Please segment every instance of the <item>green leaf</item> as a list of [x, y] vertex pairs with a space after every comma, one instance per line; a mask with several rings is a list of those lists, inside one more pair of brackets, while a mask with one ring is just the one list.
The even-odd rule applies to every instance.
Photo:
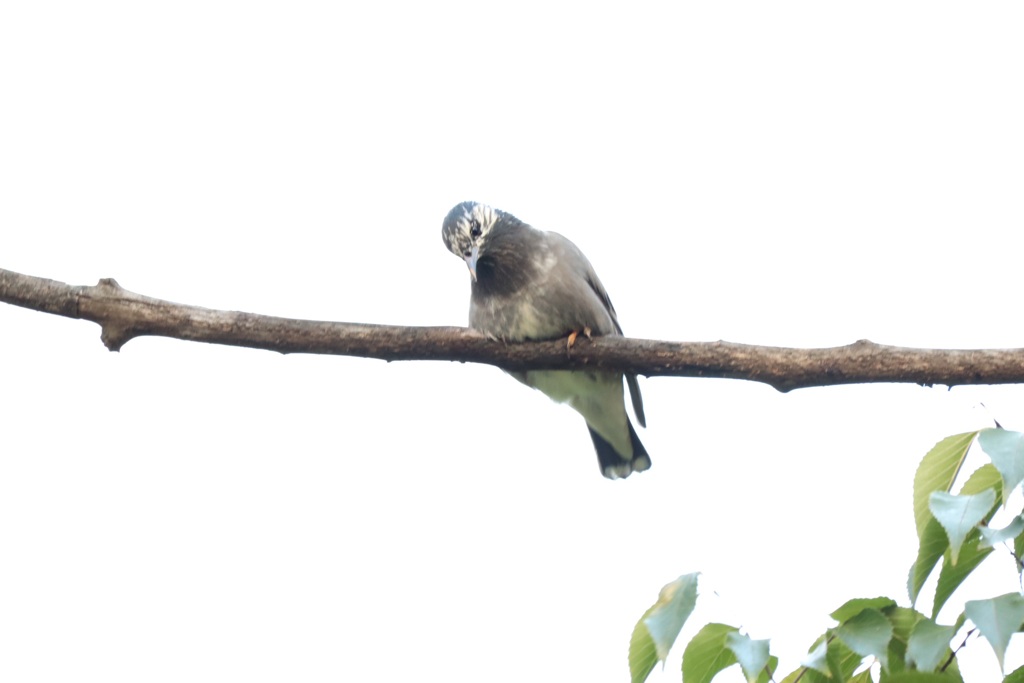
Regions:
[[931, 516], [921, 537], [917, 558], [911, 568], [908, 578], [908, 591], [911, 601], [915, 603], [925, 582], [949, 546], [948, 538], [941, 525], [935, 518]]
[[1024, 683], [1024, 667], [1023, 665], [1009, 674], [1004, 678], [1003, 683]]
[[916, 671], [905, 671], [894, 675], [882, 678], [882, 683], [962, 683], [962, 679], [958, 675], [950, 673], [928, 673]]
[[681, 576], [661, 589], [658, 600], [649, 612], [644, 616], [643, 621], [649, 632], [657, 650], [659, 660], [665, 660], [682, 627], [694, 609], [697, 597], [698, 572]]
[[[911, 602], [915, 603], [936, 564], [949, 546], [949, 540], [941, 524], [935, 518], [930, 516], [924, 532], [918, 534], [922, 544], [918, 549], [918, 557], [910, 567], [910, 572], [907, 578], [906, 586]], [[987, 488], [995, 488], [996, 496], [1001, 492], [1002, 479], [997, 469], [989, 462], [974, 471], [958, 492], [964, 495], [980, 494]], [[933, 610], [933, 615], [939, 612], [937, 608]], [[1024, 551], [1024, 541], [1022, 541], [1022, 551]]]
[[906, 651], [907, 643], [894, 637], [890, 641], [887, 650], [888, 674], [893, 674], [898, 673], [907, 669], [906, 658]]
[[1017, 538], [1024, 530], [1024, 513], [1014, 518], [1007, 526], [1002, 529], [995, 529], [985, 526], [979, 528], [982, 538], [981, 545], [985, 547], [991, 547], [1008, 540]]
[[798, 681], [807, 681], [807, 683], [819, 683], [816, 681], [812, 681], [809, 675], [818, 673], [813, 671], [808, 671], [801, 667], [791, 672], [782, 679], [781, 683], [798, 683]]
[[934, 518], [928, 506], [930, 494], [936, 490], [948, 492], [951, 488], [977, 432], [969, 432], [948, 437], [937, 443], [923, 458], [915, 474], [913, 496], [916, 529], [920, 542], [917, 558], [910, 570], [908, 577], [908, 592], [911, 602], [915, 603], [925, 582], [942, 556], [948, 544], [948, 539], [939, 524]]
[[882, 663], [883, 668], [888, 668], [888, 646], [893, 634], [893, 625], [878, 609], [868, 608], [846, 621], [834, 630], [836, 636], [841, 640], [854, 652], [863, 657], [872, 656]]
[[804, 662], [812, 657], [816, 659], [819, 652], [823, 650], [825, 654], [824, 668], [819, 669], [808, 667], [804, 663], [785, 677], [781, 683], [834, 683], [847, 681], [862, 661], [862, 657], [853, 652], [840, 640], [832, 636], [825, 634], [818, 638], [812, 646], [810, 653]]
[[849, 600], [830, 614], [831, 618], [838, 622], [842, 623], [859, 614], [866, 609], [872, 608], [880, 610], [898, 605], [896, 601], [887, 597], [878, 597], [874, 598], [857, 598]]
[[802, 667], [792, 671], [782, 679], [779, 683], [830, 683], [831, 679], [813, 670], [806, 669]]
[[654, 642], [645, 624], [644, 620], [655, 607], [650, 607], [636, 624], [632, 633], [629, 646], [628, 661], [632, 683], [643, 683], [654, 668], [658, 661], [657, 652]]
[[995, 491], [997, 496], [997, 502], [1002, 501], [1002, 480], [999, 472], [991, 463], [986, 463], [973, 472], [958, 492], [962, 495], [972, 495], [982, 493], [990, 488]]
[[828, 641], [826, 637], [822, 637], [817, 644], [800, 663], [801, 666], [820, 672], [825, 675], [829, 675], [829, 670], [826, 657], [827, 655]]
[[778, 658], [775, 656], [770, 656], [767, 663], [757, 678], [755, 683], [773, 683], [775, 674], [778, 669]]
[[735, 632], [731, 632], [726, 635], [726, 646], [734, 654], [742, 669], [748, 683], [754, 683], [763, 672], [768, 663], [770, 655], [769, 650], [769, 640], [755, 640], [746, 635]]
[[882, 609], [883, 614], [889, 619], [892, 624], [894, 629], [894, 633], [893, 637], [905, 643], [909, 641], [910, 635], [919, 621], [926, 618], [924, 614], [913, 609], [897, 606]]
[[697, 595], [698, 572], [681, 576], [661, 589], [657, 602], [645, 612], [635, 627], [630, 640], [629, 659], [631, 678], [634, 683], [640, 683], [646, 679], [658, 661], [665, 660], [683, 625], [694, 609]]
[[837, 681], [847, 681], [863, 660], [863, 656], [853, 651], [839, 638], [833, 638], [828, 645], [827, 657], [830, 673], [828, 680]]
[[965, 614], [978, 628], [981, 633], [989, 642], [995, 652], [1002, 670], [1005, 652], [1011, 636], [1020, 629], [1024, 619], [1024, 597], [1016, 593], [1010, 593], [992, 599], [968, 601], [965, 604]]
[[684, 651], [682, 663], [682, 679], [684, 683], [709, 683], [721, 671], [737, 662], [735, 655], [726, 646], [727, 634], [737, 632], [738, 628], [718, 623], [708, 623], [696, 634], [687, 645]]
[[910, 635], [918, 622], [926, 617], [921, 613], [913, 609], [895, 606], [881, 610], [893, 626], [893, 637], [890, 641], [888, 651], [889, 675], [906, 669], [906, 653]]
[[779, 682], [781, 683], [835, 683], [832, 679], [816, 671], [801, 667], [791, 672]]
[[[918, 557], [911, 569], [908, 579], [908, 590], [911, 600], [916, 602], [924, 583], [949, 545], [948, 538], [941, 525], [932, 516], [927, 525], [919, 547]], [[998, 497], [1001, 490], [1001, 476], [996, 468], [989, 463], [978, 468], [968, 479], [961, 488], [960, 493], [969, 495], [979, 493], [995, 487]], [[943, 582], [940, 576], [940, 587], [937, 591], [932, 613], [934, 619], [942, 605], [952, 592], [977, 564], [972, 565], [964, 573], [959, 570], [953, 571], [946, 561], [941, 574], [946, 575], [946, 588], [948, 592], [943, 593]], [[963, 563], [963, 549], [957, 562]]]
[[930, 494], [935, 491], [950, 491], [970, 446], [978, 432], [974, 431], [948, 437], [937, 443], [923, 458], [915, 474], [914, 483], [913, 502], [915, 521], [918, 537], [922, 537], [928, 521], [932, 516], [928, 504]]
[[980, 432], [979, 443], [983, 451], [988, 454], [994, 465], [1002, 475], [1004, 499], [1009, 495], [1024, 478], [1024, 434], [1018, 432], [1001, 429], [985, 429]]
[[992, 552], [992, 548], [980, 548], [978, 544], [981, 535], [975, 530], [968, 537], [961, 550], [957, 565], [953, 565], [948, 553], [944, 558], [936, 587], [932, 614], [932, 618], [936, 618], [941, 609], [952, 594], [984, 559]]
[[960, 549], [968, 533], [984, 519], [997, 503], [996, 490], [988, 489], [987, 491], [974, 495], [954, 495], [937, 491], [931, 494], [929, 502], [930, 510], [943, 527], [949, 539], [952, 563], [956, 564]]
[[955, 627], [940, 625], [930, 619], [923, 619], [917, 623], [911, 634], [907, 650], [907, 656], [908, 662], [914, 665], [920, 672], [931, 672], [947, 657], [950, 649], [949, 644], [956, 631]]

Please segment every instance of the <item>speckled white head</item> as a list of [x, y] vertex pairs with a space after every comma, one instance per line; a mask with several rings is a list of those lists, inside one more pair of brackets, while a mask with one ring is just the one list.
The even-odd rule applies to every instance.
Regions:
[[447, 248], [456, 255], [464, 259], [474, 280], [477, 278], [476, 267], [480, 253], [491, 229], [498, 220], [500, 212], [485, 204], [467, 201], [456, 205], [448, 214], [443, 222], [442, 237]]

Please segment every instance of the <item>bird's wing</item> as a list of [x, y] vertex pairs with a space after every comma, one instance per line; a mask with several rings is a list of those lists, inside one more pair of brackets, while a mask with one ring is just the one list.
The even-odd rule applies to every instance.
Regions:
[[625, 376], [628, 388], [630, 393], [633, 410], [637, 420], [641, 427], [646, 428], [646, 422], [642, 398], [639, 387], [637, 375], [633, 374], [626, 374]]
[[[597, 297], [610, 318], [615, 330], [620, 336], [624, 336], [613, 305], [607, 292], [589, 261], [579, 248], [570, 241], [557, 233], [547, 233], [559, 243], [561, 255], [570, 265], [577, 275], [583, 278], [586, 283]], [[636, 374], [625, 374], [626, 382], [630, 393], [633, 410], [638, 422], [642, 427], [646, 427], [646, 423], [642, 399]]]

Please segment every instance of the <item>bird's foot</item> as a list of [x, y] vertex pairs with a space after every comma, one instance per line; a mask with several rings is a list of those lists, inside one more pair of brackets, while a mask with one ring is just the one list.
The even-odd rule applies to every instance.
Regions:
[[[567, 340], [567, 353], [570, 352], [576, 341], [580, 333], [578, 330], [574, 330], [569, 333]], [[584, 327], [581, 333], [589, 339], [592, 339], [592, 330], [588, 327]]]

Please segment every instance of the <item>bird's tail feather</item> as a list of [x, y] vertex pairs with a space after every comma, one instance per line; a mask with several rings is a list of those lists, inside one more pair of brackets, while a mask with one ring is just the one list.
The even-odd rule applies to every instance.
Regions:
[[651, 467], [651, 459], [636, 433], [631, 423], [627, 421], [633, 452], [632, 460], [626, 459], [615, 450], [610, 443], [603, 438], [592, 428], [588, 428], [595, 447], [602, 475], [610, 479], [626, 478], [633, 472], [645, 471]]

